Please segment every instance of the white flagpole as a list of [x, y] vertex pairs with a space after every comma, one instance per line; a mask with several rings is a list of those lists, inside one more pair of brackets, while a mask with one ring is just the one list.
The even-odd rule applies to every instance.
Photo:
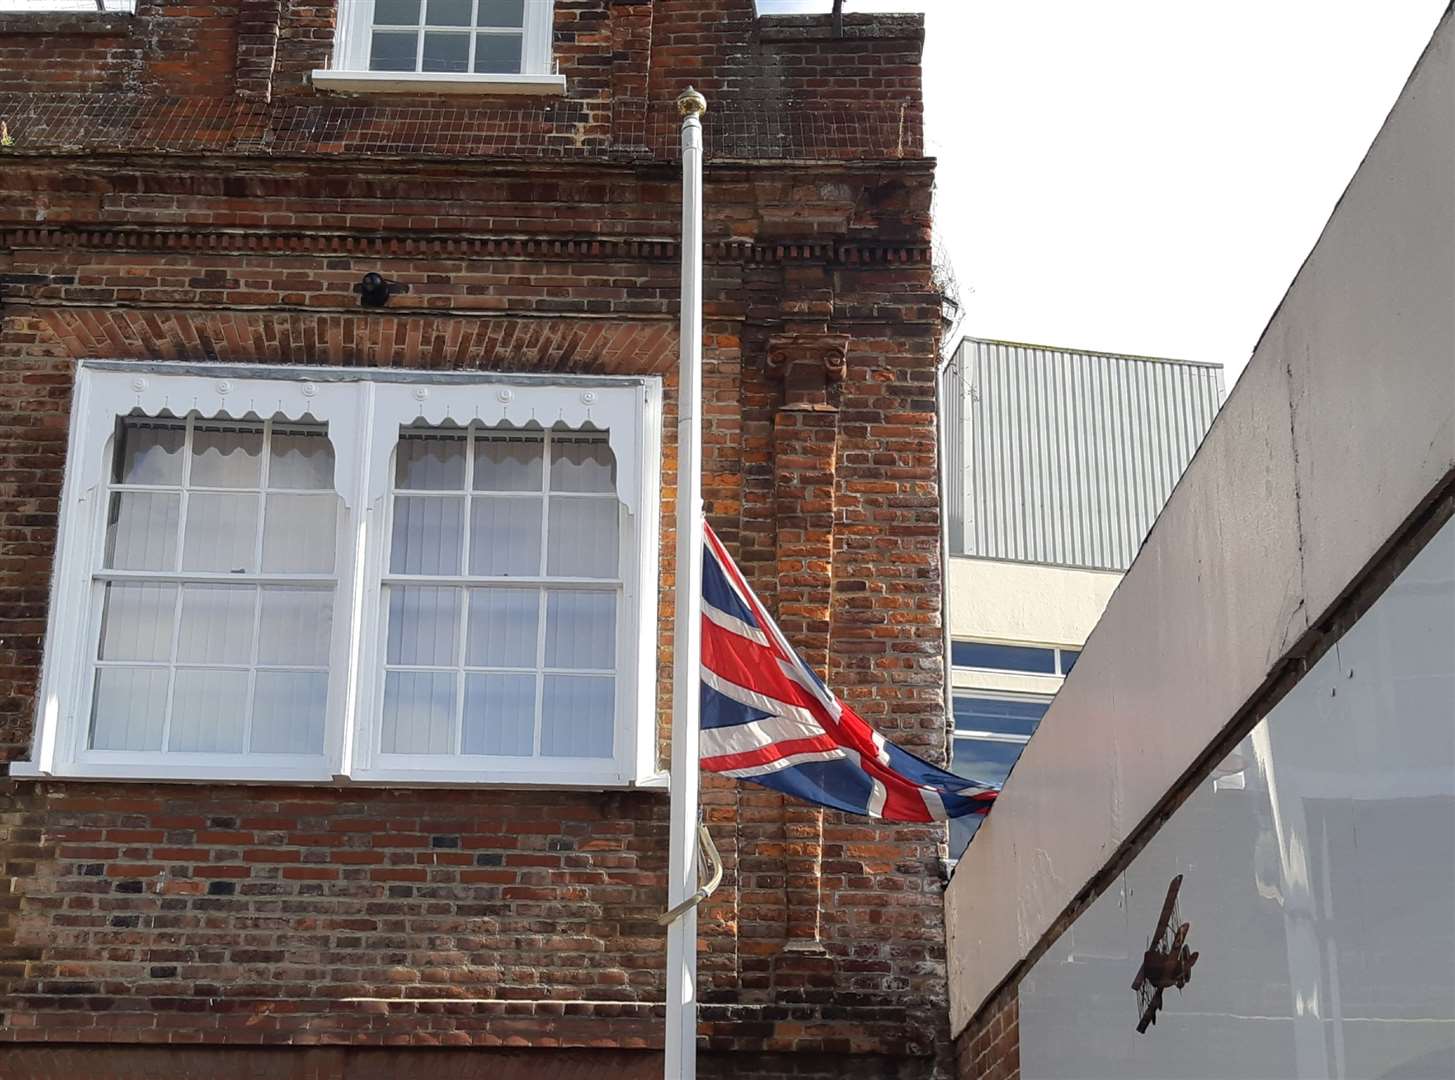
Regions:
[[[677, 100], [682, 117], [681, 150], [683, 170], [680, 337], [677, 438], [678, 468], [672, 749], [670, 780], [670, 841], [668, 905], [672, 909], [697, 893], [697, 822], [699, 807], [699, 732], [702, 564], [701, 424], [700, 417], [702, 341], [702, 136], [700, 119], [707, 101], [690, 86]], [[689, 905], [667, 928], [665, 1080], [695, 1080], [697, 1010], [696, 987], [697, 951], [696, 905]]]

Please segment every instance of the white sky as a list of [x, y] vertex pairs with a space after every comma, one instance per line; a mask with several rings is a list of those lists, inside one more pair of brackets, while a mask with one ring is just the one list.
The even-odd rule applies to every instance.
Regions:
[[[966, 312], [962, 334], [1223, 363], [1230, 388], [1428, 41], [1448, 0], [922, 0], [847, 0], [846, 12], [919, 10], [927, 15], [925, 70], [927, 150], [938, 157], [937, 227], [954, 263]], [[827, 11], [828, 1], [759, 4], [763, 10]]]

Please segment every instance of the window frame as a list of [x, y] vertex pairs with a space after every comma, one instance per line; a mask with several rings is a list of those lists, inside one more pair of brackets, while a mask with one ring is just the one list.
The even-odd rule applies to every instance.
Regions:
[[[950, 666], [952, 670], [979, 673], [991, 673], [1001, 676], [1064, 680], [1085, 646], [1066, 645], [1021, 641], [1000, 641], [982, 638], [954, 637], [950, 643]], [[1052, 653], [1053, 670], [1048, 672], [1026, 670], [1021, 668], [966, 665], [953, 663], [954, 645], [972, 645], [1031, 651], [1047, 651]], [[1072, 654], [1071, 661], [1068, 666], [1065, 656], [1066, 652]]]
[[[1026, 702], [1046, 705], [1048, 710], [1055, 697], [1055, 692], [1018, 691], [974, 687], [952, 686], [949, 744], [949, 768], [954, 771], [956, 744], [961, 740], [1019, 746], [1021, 751], [1011, 766], [1012, 772], [1034, 733], [1023, 736], [960, 727], [954, 706], [956, 699], [965, 698], [980, 700]], [[953, 865], [960, 859], [981, 823], [979, 818], [965, 819], [952, 820], [948, 833], [949, 859]], [[960, 838], [967, 830], [969, 835], [964, 837], [964, 844], [960, 844]], [[1047, 676], [1036, 676], [1036, 678], [1054, 678]]]
[[557, 94], [565, 92], [565, 78], [553, 70], [552, 50], [555, 0], [525, 0], [522, 34], [522, 60], [520, 73], [429, 72], [421, 71], [374, 71], [368, 68], [375, 0], [358, 0], [338, 4], [333, 51], [329, 67], [312, 71], [312, 84], [322, 89], [364, 92], [403, 92]]
[[[117, 570], [103, 566], [109, 499], [119, 489], [136, 492], [140, 485], [121, 484], [103, 475], [97, 485], [89, 550], [83, 553], [90, 595], [84, 616], [83, 651], [76, 661], [74, 730], [69, 733], [72, 757], [80, 767], [108, 773], [114, 769], [130, 776], [134, 770], [171, 769], [250, 773], [260, 768], [281, 778], [329, 778], [327, 749], [342, 724], [341, 706], [346, 694], [347, 621], [332, 617], [328, 659], [327, 699], [323, 735], [323, 754], [212, 754], [203, 752], [98, 750], [87, 746], [96, 684], [92, 672], [112, 663], [99, 659], [106, 586], [114, 582], [173, 583], [179, 591], [177, 617], [181, 611], [187, 585], [244, 585], [262, 589], [274, 584], [314, 588], [331, 579], [333, 609], [337, 613], [348, 555], [343, 522], [336, 519], [332, 573], [267, 572], [262, 569], [240, 578], [218, 571], [187, 571], [184, 562], [187, 499], [194, 493], [209, 494], [212, 489], [180, 486], [178, 531], [184, 542], [177, 545], [177, 569], [170, 571]], [[182, 417], [189, 435], [183, 446], [191, 449], [195, 421], [255, 424], [263, 427], [265, 445], [276, 421], [270, 416], [256, 421], [225, 417], [202, 417], [190, 412]], [[107, 439], [101, 462], [104, 474], [115, 458], [115, 437]], [[181, 661], [173, 654], [168, 665], [172, 671], [218, 667]], [[261, 553], [267, 523], [260, 512], [255, 543]], [[259, 664], [254, 657], [249, 666], [253, 671], [277, 669], [281, 666]], [[180, 620], [173, 628], [174, 647], [180, 631]], [[265, 488], [259, 489], [263, 501], [271, 493]], [[335, 446], [335, 469], [339, 449]]]
[[[31, 761], [12, 764], [12, 776], [164, 780], [611, 787], [662, 786], [656, 760], [656, 616], [661, 387], [657, 376], [552, 376], [207, 365], [91, 360], [77, 365]], [[208, 419], [324, 423], [335, 457], [334, 490], [340, 496], [325, 754], [305, 761], [271, 761], [271, 756], [87, 750], [94, 668], [102, 615], [98, 591], [117, 418], [129, 415], [160, 416], [170, 414]], [[537, 758], [484, 766], [480, 757], [401, 764], [377, 761], [387, 612], [381, 603], [390, 547], [389, 520], [397, 431], [413, 424], [605, 431], [616, 460], [620, 576], [613, 755], [610, 759]]]
[[1055, 697], [1055, 693], [1044, 693], [983, 688], [955, 687], [952, 691], [952, 721], [951, 740], [964, 739], [1024, 745], [1028, 743], [1035, 732], [1023, 736], [980, 729], [964, 728], [959, 726], [953, 703], [957, 699], [1042, 704], [1048, 709]]

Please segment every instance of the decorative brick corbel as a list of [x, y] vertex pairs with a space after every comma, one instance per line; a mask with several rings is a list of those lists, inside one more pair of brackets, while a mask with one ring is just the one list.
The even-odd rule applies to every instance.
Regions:
[[784, 383], [784, 407], [829, 406], [828, 388], [844, 378], [849, 335], [817, 331], [796, 331], [771, 336], [768, 341], [766, 370], [768, 374]]

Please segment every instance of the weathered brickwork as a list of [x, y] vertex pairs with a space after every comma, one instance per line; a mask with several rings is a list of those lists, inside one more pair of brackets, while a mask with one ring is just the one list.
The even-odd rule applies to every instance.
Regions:
[[1018, 988], [1011, 986], [985, 1005], [971, 1022], [955, 1039], [955, 1080], [1020, 1080], [1020, 1058]]
[[[939, 311], [929, 269], [931, 163], [921, 157], [917, 18], [849, 16], [839, 38], [826, 18], [755, 19], [751, 0], [557, 0], [553, 46], [568, 92], [542, 98], [322, 94], [308, 80], [333, 49], [335, 0], [139, 1], [135, 15], [0, 16], [0, 115], [15, 140], [0, 155], [0, 759], [28, 758], [47, 613], [74, 362], [83, 357], [663, 376], [659, 738], [665, 758], [671, 665], [679, 199], [674, 98], [689, 80], [707, 92], [704, 491], [711, 520], [760, 593], [844, 698], [889, 735], [931, 758], [945, 754], [934, 410]], [[662, 794], [10, 781], [0, 791], [0, 957], [3, 1075], [402, 1076], [420, 1071], [528, 1075], [658, 1075], [660, 1068], [666, 796]], [[702, 1066], [704, 1076], [947, 1076], [950, 1070], [937, 826], [893, 827], [789, 805], [773, 792], [709, 777], [702, 797], [728, 873], [701, 917]], [[355, 287], [370, 270], [409, 286], [382, 309], [361, 309]]]

